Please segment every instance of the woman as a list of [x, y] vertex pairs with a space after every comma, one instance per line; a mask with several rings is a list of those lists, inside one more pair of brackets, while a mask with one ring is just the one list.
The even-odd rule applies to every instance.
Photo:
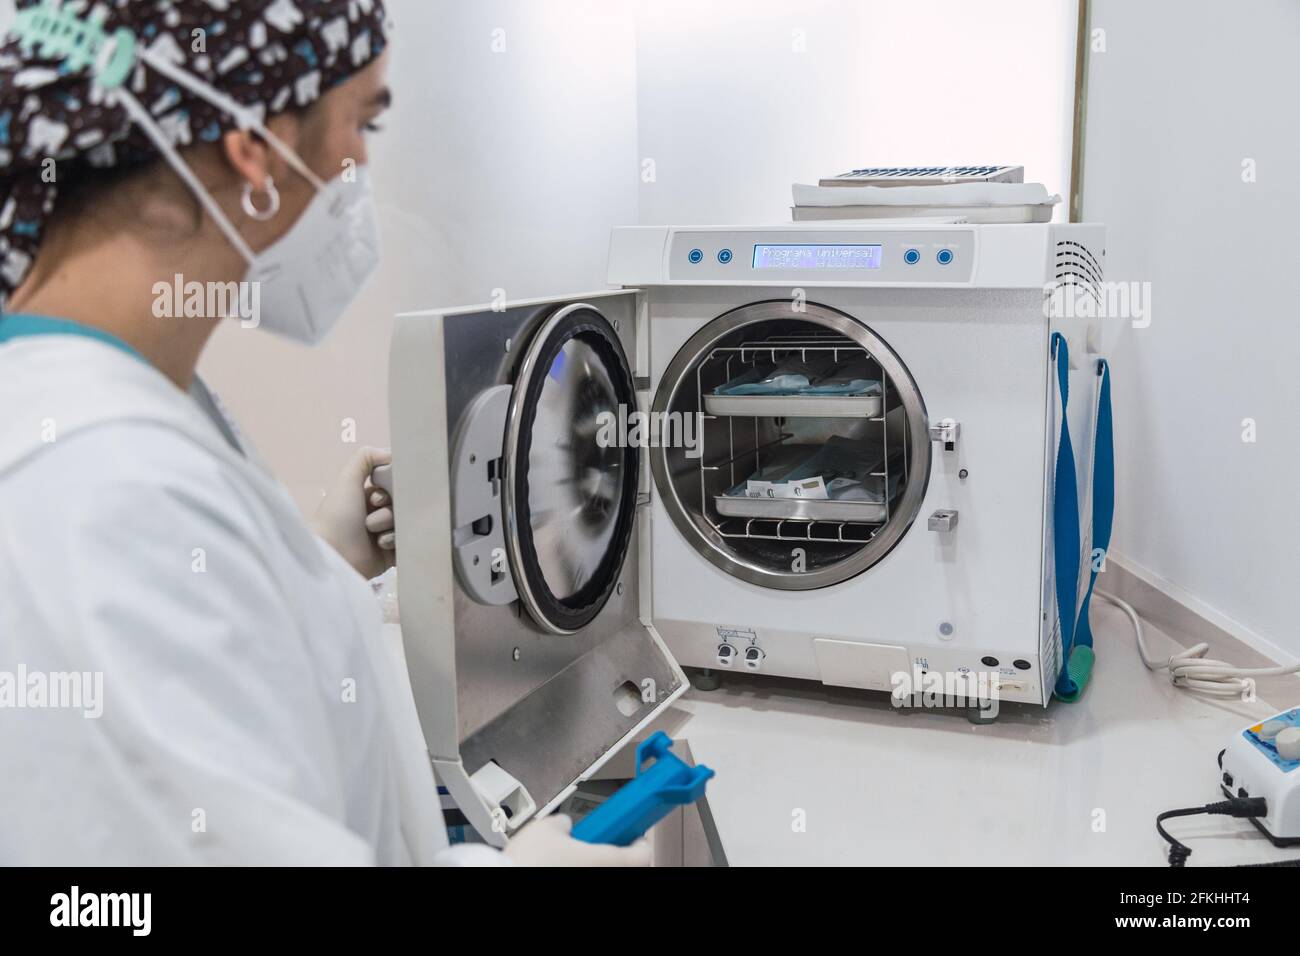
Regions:
[[642, 863], [647, 851], [587, 846], [567, 837], [567, 820], [553, 818], [526, 827], [504, 858], [483, 846], [450, 849], [399, 648], [386, 643], [377, 602], [365, 579], [385, 567], [374, 534], [391, 548], [392, 510], [367, 479], [384, 454], [360, 453], [307, 527], [287, 495], [256, 460], [194, 373], [216, 323], [237, 320], [307, 342], [318, 342], [342, 314], [376, 263], [374, 210], [366, 176], [366, 137], [387, 105], [384, 11], [379, 0], [235, 0], [219, 15], [207, 0], [111, 4], [105, 28], [134, 36], [136, 64], [113, 76], [113, 57], [75, 69], [10, 40], [0, 53], [0, 519], [0, 676], [0, 809], [0, 861], [7, 863], [496, 863]]

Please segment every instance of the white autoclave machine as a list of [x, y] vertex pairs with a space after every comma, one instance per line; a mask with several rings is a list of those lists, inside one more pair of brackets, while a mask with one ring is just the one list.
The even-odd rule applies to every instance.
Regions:
[[[1095, 225], [836, 222], [750, 227], [634, 227], [613, 231], [607, 280], [618, 290], [488, 307], [400, 315], [393, 342], [391, 391], [402, 623], [413, 688], [438, 776], [478, 831], [499, 844], [525, 819], [554, 805], [687, 688], [680, 664], [800, 678], [843, 687], [890, 691], [898, 673], [990, 673], [1001, 699], [1046, 705], [1059, 669], [1060, 647], [1053, 578], [1052, 489], [1059, 416], [1050, 340], [1059, 331], [1072, 355], [1069, 427], [1083, 449], [1094, 419], [1100, 311], [1046, 309], [1051, 290], [1066, 287], [1095, 299], [1103, 282], [1103, 228]], [[827, 449], [867, 464], [853, 495], [837, 500], [816, 483], [811, 498], [750, 494], [748, 482], [796, 470]], [[787, 361], [854, 370], [874, 387], [784, 396], [729, 385], [757, 381]], [[602, 423], [627, 421], [631, 410], [649, 414], [648, 440], [600, 441]], [[1090, 455], [1077, 457], [1078, 485], [1088, 489]], [[1090, 552], [1086, 492], [1082, 556]]]

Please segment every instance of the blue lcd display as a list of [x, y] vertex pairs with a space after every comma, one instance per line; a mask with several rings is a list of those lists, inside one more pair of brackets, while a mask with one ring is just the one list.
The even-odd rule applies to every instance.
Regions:
[[753, 269], [805, 270], [880, 269], [882, 260], [882, 244], [755, 244], [753, 256]]

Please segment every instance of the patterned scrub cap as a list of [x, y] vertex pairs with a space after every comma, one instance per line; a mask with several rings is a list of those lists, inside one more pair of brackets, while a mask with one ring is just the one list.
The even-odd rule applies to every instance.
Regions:
[[[306, 107], [379, 56], [387, 44], [387, 25], [382, 0], [64, 0], [63, 8], [85, 15], [96, 9], [108, 11], [103, 27], [111, 33], [125, 26], [135, 34], [138, 44], [203, 80], [265, 120], [273, 115]], [[0, 49], [0, 307], [31, 268], [59, 194], [58, 181], [73, 179], [87, 169], [132, 166], [155, 159], [159, 154], [150, 138], [130, 121], [122, 107], [106, 102], [89, 69], [71, 71], [56, 61], [23, 54], [17, 38], [11, 35]], [[237, 119], [139, 62], [126, 84], [176, 148], [213, 141], [238, 125]], [[36, 6], [41, 0], [19, 0], [19, 9]]]

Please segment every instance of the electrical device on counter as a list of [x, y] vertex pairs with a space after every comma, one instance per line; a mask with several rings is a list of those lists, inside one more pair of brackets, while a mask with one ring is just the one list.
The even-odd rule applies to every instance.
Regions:
[[[1059, 404], [1051, 351], [1055, 332], [1069, 342], [1069, 424], [1078, 448], [1076, 479], [1087, 512], [1101, 320], [1045, 307], [1045, 288], [1055, 283], [1092, 300], [1103, 282], [1104, 230], [1096, 225], [983, 225], [895, 222], [615, 229], [608, 280], [634, 289], [648, 350], [638, 364], [644, 402], [658, 421], [699, 420], [695, 447], [662, 441], [648, 451], [654, 484], [649, 506], [650, 619], [681, 664], [771, 674], [869, 690], [896, 691], [898, 675], [986, 674], [1004, 699], [1046, 705], [1061, 667], [1053, 565], [1052, 493]], [[811, 493], [769, 493], [764, 483], [784, 475], [797, 481], [824, 479]], [[801, 370], [780, 388], [739, 393], [733, 385]], [[1079, 554], [1091, 554], [1086, 512]]]
[[[1052, 480], [1059, 422], [1053, 337], [1070, 346], [1068, 425], [1083, 448], [1093, 422], [1100, 320], [1045, 309], [1049, 282], [1095, 301], [1104, 272], [1101, 226], [880, 223], [624, 229], [612, 233], [608, 280], [623, 290], [398, 316], [391, 353], [393, 472], [404, 643], [415, 698], [439, 779], [483, 838], [502, 846], [522, 822], [552, 809], [687, 689], [681, 664], [807, 679], [837, 686], [891, 691], [898, 675], [983, 674], [1003, 699], [1046, 705], [1062, 665], [1053, 577]], [[1076, 484], [1087, 491], [1091, 459], [1078, 455]]]
[[1248, 818], [1276, 846], [1300, 845], [1300, 708], [1293, 708], [1247, 728], [1233, 737], [1220, 758], [1220, 786], [1227, 797], [1263, 798], [1268, 812]]
[[[1168, 820], [1199, 815], [1217, 815], [1248, 819], [1276, 848], [1300, 845], [1300, 708], [1293, 708], [1250, 726], [1234, 736], [1218, 757], [1220, 788], [1227, 799], [1216, 803], [1164, 811], [1156, 817], [1157, 832], [1169, 844], [1168, 861], [1172, 867], [1184, 867], [1193, 850], [1167, 831], [1165, 824]], [[1247, 865], [1300, 867], [1300, 857], [1273, 862]]]

